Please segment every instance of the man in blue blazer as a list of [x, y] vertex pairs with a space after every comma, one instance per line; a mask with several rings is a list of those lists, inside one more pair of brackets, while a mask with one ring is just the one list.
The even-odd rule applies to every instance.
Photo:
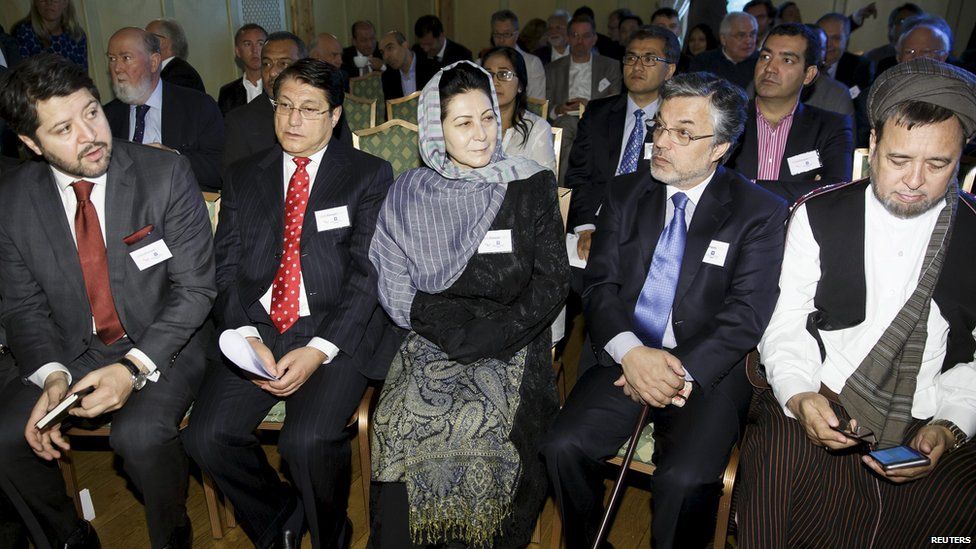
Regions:
[[602, 515], [603, 488], [601, 462], [616, 454], [631, 432], [645, 402], [651, 407], [655, 444], [651, 533], [655, 547], [704, 547], [712, 532], [721, 488], [720, 475], [742, 429], [752, 390], [744, 373], [744, 357], [758, 343], [775, 305], [787, 210], [784, 201], [719, 165], [742, 130], [746, 97], [737, 86], [704, 72], [678, 75], [665, 84], [655, 126], [651, 170], [622, 175], [610, 183], [597, 224], [584, 281], [583, 301], [589, 334], [602, 364], [586, 371], [575, 386], [542, 447], [563, 519], [568, 547], [591, 547]]
[[[377, 275], [367, 256], [379, 209], [392, 182], [392, 168], [387, 162], [357, 151], [332, 136], [342, 110], [343, 92], [339, 69], [310, 57], [290, 65], [275, 80], [275, 133], [280, 144], [231, 166], [224, 188], [217, 235], [218, 297], [215, 312], [220, 330], [236, 330], [246, 339], [276, 380], [255, 378], [230, 365], [213, 367], [202, 387], [184, 438], [188, 451], [234, 505], [246, 533], [257, 547], [299, 547], [304, 516], [315, 547], [347, 547], [352, 531], [345, 515], [350, 483], [350, 449], [346, 423], [364, 393], [368, 378], [383, 378], [398, 341], [377, 301]], [[290, 483], [280, 482], [253, 433], [270, 409], [283, 399], [288, 414], [277, 445], [290, 473]]]

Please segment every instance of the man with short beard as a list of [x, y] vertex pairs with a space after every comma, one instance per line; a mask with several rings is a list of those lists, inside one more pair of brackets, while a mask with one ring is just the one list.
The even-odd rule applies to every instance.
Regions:
[[162, 81], [160, 76], [161, 64], [160, 43], [158, 37], [142, 29], [129, 27], [118, 30], [109, 40], [107, 55], [112, 86], [116, 99], [106, 104], [104, 109], [114, 137], [148, 145], [180, 154], [188, 157], [200, 189], [206, 191], [219, 190], [221, 186], [220, 169], [224, 143], [224, 125], [222, 116], [216, 102], [206, 94]]
[[99, 540], [88, 522], [79, 520], [55, 461], [68, 447], [58, 424], [39, 430], [37, 423], [68, 394], [92, 388], [64, 423], [84, 418], [97, 425], [111, 421], [110, 443], [144, 501], [151, 547], [190, 548], [192, 531], [185, 507], [189, 465], [179, 438], [179, 427], [202, 379], [208, 330], [202, 326], [216, 295], [211, 227], [188, 160], [182, 156], [112, 138], [95, 86], [84, 69], [52, 54], [30, 58], [8, 74], [0, 96], [0, 114], [28, 148], [45, 159], [4, 173], [0, 186], [0, 279], [3, 295], [0, 322], [24, 383], [7, 384], [0, 397], [0, 482], [27, 525], [38, 525], [45, 539], [33, 539], [35, 547], [96, 548]]
[[[968, 441], [976, 432], [976, 291], [972, 290], [973, 252], [976, 247], [976, 200], [958, 188], [957, 177], [964, 144], [976, 135], [976, 76], [940, 61], [922, 58], [906, 62], [884, 72], [873, 85], [867, 105], [871, 116], [870, 179], [826, 188], [800, 203], [790, 221], [777, 306], [759, 348], [769, 389], [761, 393], [754, 408], [755, 420], [742, 447], [742, 495], [738, 509], [739, 541], [741, 547], [916, 547], [931, 544], [933, 535], [966, 536], [976, 532], [976, 446]], [[886, 470], [867, 452], [901, 446], [924, 456], [926, 463]]]

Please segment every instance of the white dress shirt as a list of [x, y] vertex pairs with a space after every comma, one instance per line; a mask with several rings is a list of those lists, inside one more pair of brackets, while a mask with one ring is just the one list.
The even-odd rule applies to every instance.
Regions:
[[447, 40], [445, 36], [442, 46], [436, 55], [436, 59], [438, 63], [442, 63], [444, 58], [445, 52], [446, 52]]
[[548, 122], [531, 112], [527, 111], [523, 115], [530, 129], [524, 139], [522, 135], [518, 133], [515, 127], [510, 128], [504, 132], [502, 145], [506, 157], [515, 156], [530, 158], [551, 171], [555, 174], [555, 154], [552, 137], [552, 129]]
[[[814, 309], [814, 298], [820, 276], [819, 247], [813, 236], [805, 206], [798, 207], [790, 221], [780, 282], [781, 292], [770, 323], [759, 345], [769, 382], [777, 399], [787, 416], [793, 417], [785, 405], [797, 393], [818, 391], [822, 383], [839, 395], [847, 379], [859, 366], [916, 288], [925, 252], [941, 208], [937, 207], [913, 219], [900, 219], [888, 213], [869, 187], [865, 192], [865, 239], [866, 317], [864, 322], [851, 328], [820, 332], [827, 358], [822, 362], [817, 342], [806, 330], [807, 317]], [[970, 437], [976, 433], [976, 361], [956, 365], [948, 372], [940, 373], [946, 353], [948, 325], [933, 299], [927, 326], [927, 334], [912, 407], [912, 416], [921, 419], [932, 417], [952, 421]]]
[[252, 84], [245, 74], [242, 78], [243, 86], [246, 92], [246, 101], [249, 103], [263, 92], [263, 80], [259, 78], [256, 84]]
[[544, 66], [538, 57], [530, 53], [524, 52], [517, 44], [515, 49], [521, 54], [526, 65], [527, 75], [526, 92], [527, 96], [542, 99], [546, 99], [546, 78]]
[[592, 54], [587, 61], [582, 63], [578, 63], [570, 59], [569, 76], [569, 98], [580, 98], [589, 100], [591, 96], [592, 80], [592, 62], [593, 58]]
[[[708, 185], [714, 176], [713, 171], [704, 181], [692, 188], [684, 191], [670, 185], [666, 186], [666, 216], [663, 227], [667, 227], [674, 217], [674, 205], [671, 199], [677, 192], [683, 192], [688, 198], [685, 208], [685, 218], [686, 226], [690, 227], [697, 205]], [[631, 330], [614, 336], [604, 347], [616, 363], [620, 364], [624, 356], [633, 348], [644, 345], [638, 337]], [[662, 348], [671, 349], [677, 346], [672, 324], [672, 313], [669, 314], [662, 340]], [[693, 380], [690, 373], [686, 370], [686, 379]]]
[[[319, 337], [312, 337], [305, 346], [315, 348], [327, 356], [323, 364], [329, 364], [337, 355], [340, 349], [331, 342]], [[322, 159], [328, 146], [310, 156], [310, 161], [306, 166], [306, 171], [309, 177], [309, 197], [311, 195], [317, 173], [321, 165]], [[294, 156], [284, 152], [282, 161], [283, 175], [284, 196], [287, 197], [288, 187], [292, 177], [298, 167], [293, 160]], [[299, 316], [303, 317], [311, 315], [303, 274], [299, 273], [300, 288], [299, 293]], [[253, 326], [243, 326], [236, 329], [243, 337], [250, 337], [262, 339], [257, 329]], [[272, 297], [273, 283], [259, 301], [264, 309], [270, 314]], [[314, 215], [314, 211], [306, 210], [305, 220]]]
[[[145, 117], [145, 128], [142, 143], [162, 143], [162, 124], [161, 120], [162, 98], [162, 90], [163, 82], [160, 78], [149, 99], [144, 103], [150, 107]], [[136, 105], [129, 105], [129, 125], [128, 140], [132, 141], [134, 135], [136, 123]]]
[[[66, 174], [53, 167], [51, 168], [56, 184], [56, 189], [62, 202], [73, 242], [77, 245], [77, 237], [75, 231], [75, 216], [77, 209], [77, 200], [74, 189], [71, 185], [81, 179]], [[105, 202], [107, 178], [107, 173], [101, 176], [92, 178], [84, 178], [84, 181], [95, 183], [89, 198], [96, 211], [102, 236], [104, 242], [106, 237], [105, 220]], [[69, 386], [72, 382], [71, 374], [64, 364], [57, 362], [51, 362], [43, 365], [26, 379], [41, 388], [49, 374], [56, 372], [64, 372], [67, 376]], [[135, 347], [126, 352], [137, 359], [145, 366], [149, 373], [147, 377], [151, 381], [157, 381], [159, 377], [159, 372], [154, 362], [143, 352]], [[92, 322], [92, 330], [95, 334], [95, 325], [93, 317]]]

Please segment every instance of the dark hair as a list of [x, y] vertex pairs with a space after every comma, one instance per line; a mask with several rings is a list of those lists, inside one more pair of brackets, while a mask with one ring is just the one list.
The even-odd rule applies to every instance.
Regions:
[[689, 29], [685, 36], [683, 53], [691, 55], [688, 46], [689, 39], [693, 31], [699, 30], [704, 34], [706, 41], [706, 51], [717, 49], [719, 46], [719, 41], [710, 27], [710, 26], [704, 23], [700, 23]]
[[235, 34], [234, 40], [235, 46], [243, 34], [251, 30], [260, 30], [265, 36], [267, 39], [268, 34], [266, 30], [261, 26], [255, 23], [249, 23], [242, 26], [237, 30]]
[[299, 60], [308, 56], [307, 48], [305, 42], [295, 34], [285, 31], [277, 31], [268, 35], [265, 41], [265, 44], [275, 41], [291, 40], [296, 45], [299, 51]]
[[496, 103], [492, 96], [490, 84], [486, 74], [481, 70], [467, 63], [461, 63], [442, 73], [439, 84], [440, 112], [441, 122], [446, 118], [449, 103], [456, 95], [475, 90], [483, 91], [493, 105]]
[[575, 10], [573, 13], [573, 17], [581, 15], [585, 15], [590, 17], [591, 19], [595, 19], [595, 14], [593, 10], [589, 6], [583, 5]]
[[28, 58], [14, 68], [7, 71], [0, 79], [0, 118], [6, 121], [15, 133], [35, 139], [40, 122], [38, 118], [37, 103], [56, 97], [65, 97], [86, 88], [99, 103], [100, 96], [97, 88], [89, 76], [86, 69], [55, 54], [43, 53]]
[[670, 19], [676, 18], [680, 17], [678, 12], [674, 9], [669, 7], [664, 7], [656, 10], [651, 14], [650, 20], [653, 24], [654, 19], [660, 16], [666, 17]]
[[823, 54], [819, 37], [809, 28], [806, 25], [797, 23], [786, 23], [777, 25], [771, 29], [763, 42], [763, 48], [770, 37], [777, 36], [801, 36], [804, 40], [806, 44], [804, 55], [804, 67], [805, 69], [811, 66], [819, 67], [823, 60]]
[[[895, 124], [910, 130], [917, 126], [925, 126], [943, 122], [956, 116], [954, 112], [946, 108], [926, 102], [908, 100], [896, 104], [888, 108], [876, 118], [872, 116], [871, 125], [875, 133], [876, 142], [880, 142], [883, 134], [885, 123], [891, 120]], [[968, 137], [963, 129], [961, 146], [965, 147]]]
[[775, 20], [779, 21], [786, 10], [790, 7], [795, 7], [797, 6], [796, 2], [792, 1], [787, 1], [780, 4], [776, 9], [775, 16]]
[[425, 36], [429, 33], [435, 38], [439, 38], [444, 32], [443, 24], [437, 16], [433, 15], [425, 15], [418, 18], [414, 27], [414, 33], [417, 38], [421, 38]]
[[511, 47], [497, 46], [486, 51], [481, 57], [481, 63], [483, 67], [492, 56], [501, 55], [507, 58], [513, 67], [521, 88], [517, 93], [514, 100], [514, 110], [512, 126], [521, 137], [523, 145], [528, 137], [530, 127], [525, 120], [525, 112], [527, 108], [527, 97], [526, 88], [528, 79], [526, 66], [522, 55]]
[[344, 87], [340, 69], [334, 67], [328, 63], [312, 58], [303, 58], [290, 65], [279, 74], [273, 86], [274, 96], [277, 97], [283, 81], [291, 79], [307, 84], [324, 91], [330, 107], [330, 112], [334, 111], [336, 107], [342, 106], [344, 99]]
[[732, 145], [723, 157], [723, 161], [731, 155], [735, 144], [743, 132], [747, 116], [746, 111], [748, 100], [742, 88], [709, 72], [692, 72], [677, 75], [664, 83], [661, 93], [662, 102], [674, 97], [704, 97], [710, 100], [710, 114], [713, 124], [713, 141], [719, 144], [728, 143]]
[[663, 41], [665, 57], [669, 63], [676, 64], [680, 58], [680, 45], [676, 36], [670, 30], [663, 27], [652, 25], [641, 27], [632, 34], [624, 45], [625, 51], [629, 48], [631, 43], [636, 40], [657, 39]]
[[507, 21], [511, 21], [514, 27], [517, 29], [519, 28], [519, 20], [517, 15], [512, 11], [507, 9], [503, 9], [495, 12], [491, 15], [491, 23]]
[[585, 15], [574, 15], [566, 27], [569, 28], [574, 24], [582, 23], [589, 24], [593, 32], [596, 33], [597, 31], [595, 22], [593, 18], [589, 16]]
[[352, 23], [351, 30], [350, 39], [355, 39], [355, 36], [357, 28], [367, 26], [375, 31], [375, 28], [371, 21], [367, 20], [359, 20]]
[[837, 21], [842, 23], [845, 35], [850, 35], [851, 31], [851, 21], [846, 15], [836, 12], [831, 12], [821, 16], [815, 23], [819, 26], [822, 22], [829, 21]]
[[764, 7], [767, 12], [767, 17], [772, 21], [775, 15], [776, 10], [771, 1], [769, 0], [751, 0], [744, 5], [742, 9], [743, 12], [746, 12], [750, 9], [756, 7]]
[[644, 25], [643, 21], [639, 16], [635, 15], [629, 15], [620, 18], [619, 22], [622, 23], [629, 20], [633, 20], [637, 22], [638, 27], [640, 27]]
[[[820, 50], [820, 62], [817, 67], [821, 69], [824, 64], [825, 54], [826, 53], [824, 47], [823, 47], [827, 40], [826, 32], [818, 25], [809, 23], [805, 23], [804, 26], [808, 28], [818, 39], [818, 47]], [[823, 40], [819, 39], [823, 36]]]
[[898, 21], [897, 20], [898, 14], [903, 11], [911, 12], [912, 16], [923, 15], [925, 12], [921, 7], [914, 3], [908, 2], [896, 7], [890, 12], [888, 20], [888, 28], [892, 29]]

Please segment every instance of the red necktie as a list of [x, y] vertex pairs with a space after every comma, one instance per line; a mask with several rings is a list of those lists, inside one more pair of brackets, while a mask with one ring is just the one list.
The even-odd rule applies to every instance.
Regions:
[[297, 167], [289, 182], [284, 211], [284, 230], [282, 259], [273, 284], [270, 314], [273, 323], [280, 333], [287, 331], [299, 318], [299, 298], [301, 274], [300, 243], [303, 221], [309, 196], [309, 176], [305, 168], [310, 161], [308, 157], [294, 157], [293, 160]]
[[98, 337], [104, 344], [109, 345], [120, 339], [124, 334], [111, 291], [109, 279], [106, 249], [102, 235], [96, 210], [89, 198], [95, 183], [85, 181], [79, 181], [72, 184], [77, 201], [77, 207], [75, 215], [75, 230], [78, 252], [88, 297]]

